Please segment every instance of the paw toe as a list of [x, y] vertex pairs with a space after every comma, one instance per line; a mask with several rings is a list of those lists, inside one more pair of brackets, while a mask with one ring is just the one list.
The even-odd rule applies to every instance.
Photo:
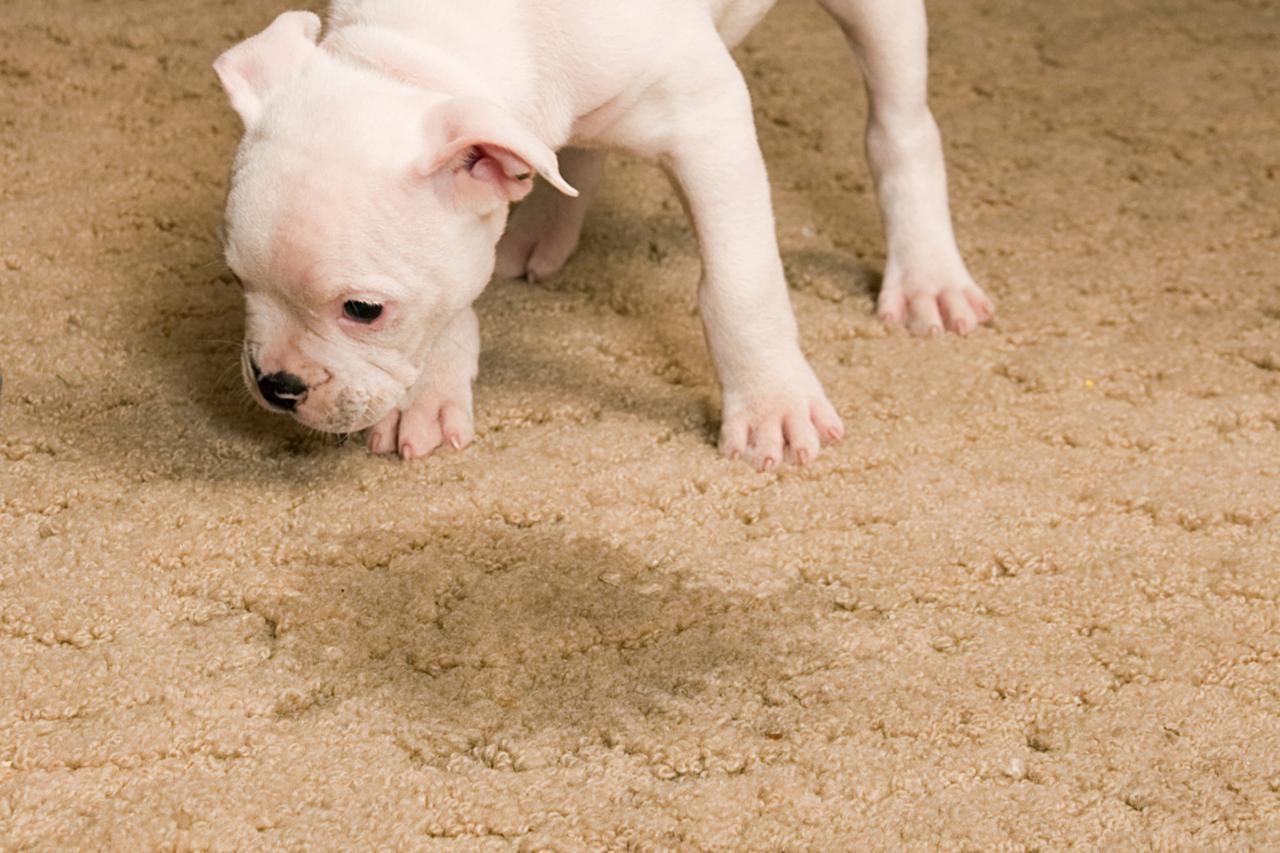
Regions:
[[460, 450], [470, 445], [474, 439], [474, 429], [472, 417], [468, 411], [461, 406], [447, 403], [441, 410], [440, 419], [440, 424], [444, 439], [454, 450]]
[[762, 401], [741, 403], [731, 407], [721, 430], [721, 453], [732, 459], [743, 457], [759, 471], [772, 471], [785, 463], [803, 465], [816, 459], [823, 447], [838, 443], [843, 435], [843, 426], [839, 417], [819, 387], [808, 394], [777, 394], [765, 396]]
[[822, 447], [839, 445], [844, 439], [844, 426], [842, 420], [831, 405], [824, 400], [818, 405], [814, 406], [811, 415], [814, 424], [820, 437], [820, 443]]
[[877, 311], [883, 321], [892, 325], [903, 324], [914, 335], [921, 337], [933, 337], [948, 331], [960, 334], [967, 334], [993, 318], [994, 310], [989, 299], [964, 271], [938, 276], [906, 274], [893, 275], [880, 294]]
[[401, 419], [399, 437], [399, 449], [401, 457], [407, 460], [417, 459], [430, 455], [444, 441], [437, 410], [429, 410], [422, 408], [414, 408], [405, 412]]
[[376, 454], [388, 454], [396, 451], [396, 442], [400, 417], [400, 412], [396, 410], [369, 429], [367, 438], [370, 451]]
[[747, 420], [741, 417], [730, 417], [725, 419], [721, 429], [720, 450], [723, 456], [735, 461], [746, 453], [749, 426]]
[[564, 267], [576, 246], [563, 244], [553, 239], [545, 239], [537, 244], [530, 255], [526, 267], [527, 275], [530, 281], [541, 281], [552, 277]]
[[817, 427], [812, 417], [798, 417], [790, 414], [784, 421], [784, 431], [789, 460], [792, 464], [804, 465], [816, 457], [820, 450], [821, 440]]
[[946, 328], [963, 336], [977, 326], [977, 320], [972, 308], [963, 294], [956, 290], [947, 290], [940, 295], [939, 301]]
[[878, 300], [878, 307], [877, 312], [881, 321], [889, 325], [902, 325], [906, 315], [906, 301], [902, 292], [898, 290], [886, 290], [882, 291]]
[[978, 323], [988, 323], [994, 318], [995, 312], [994, 306], [990, 299], [983, 291], [975, 287], [965, 291], [965, 297]]
[[922, 337], [930, 337], [940, 334], [944, 328], [942, 318], [936, 298], [931, 293], [912, 297], [909, 302], [910, 308], [910, 328], [913, 334]]
[[755, 460], [759, 471], [772, 471], [783, 459], [784, 439], [781, 419], [769, 418], [752, 428], [749, 443], [749, 453]]

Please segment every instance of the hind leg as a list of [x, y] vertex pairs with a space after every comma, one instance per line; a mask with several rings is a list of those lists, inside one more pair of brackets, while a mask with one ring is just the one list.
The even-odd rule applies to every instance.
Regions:
[[561, 269], [577, 247], [588, 207], [601, 179], [606, 153], [603, 149], [566, 148], [559, 153], [560, 169], [566, 180], [580, 192], [578, 198], [570, 198], [541, 181], [527, 199], [517, 206], [497, 247], [496, 275], [506, 278], [525, 278], [532, 282], [549, 277]]
[[888, 257], [877, 311], [885, 322], [906, 325], [914, 334], [931, 335], [946, 329], [963, 334], [994, 317], [992, 303], [971, 277], [956, 245], [949, 208], [945, 167], [939, 131], [927, 103], [927, 27], [923, 0], [819, 0], [842, 27], [861, 65], [868, 96], [867, 152], [885, 228]]

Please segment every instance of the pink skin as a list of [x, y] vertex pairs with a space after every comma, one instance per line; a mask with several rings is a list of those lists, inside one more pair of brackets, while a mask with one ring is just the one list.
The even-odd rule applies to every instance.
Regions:
[[816, 457], [822, 448], [839, 445], [844, 438], [844, 427], [837, 413], [825, 399], [819, 399], [811, 403], [807, 418], [785, 413], [785, 406], [777, 406], [779, 414], [776, 418], [764, 418], [760, 429], [754, 431], [743, 418], [725, 418], [720, 437], [721, 455], [735, 461], [743, 457], [761, 472], [772, 471], [783, 462], [803, 466]]
[[446, 445], [458, 452], [471, 444], [475, 436], [471, 417], [463, 407], [455, 403], [447, 402], [440, 404], [429, 403], [419, 400], [407, 411], [394, 410], [368, 431], [368, 445], [371, 451], [378, 454], [398, 453], [405, 460], [424, 458]]
[[471, 444], [475, 437], [471, 386], [476, 373], [476, 358], [479, 348], [478, 324], [473, 311], [467, 309], [452, 318], [426, 357], [427, 368], [404, 402], [368, 431], [368, 445], [374, 453], [397, 453], [406, 460], [426, 457], [445, 445], [459, 451]]
[[894, 326], [904, 326], [916, 336], [931, 337], [940, 334], [944, 329], [963, 335], [992, 320], [994, 316], [994, 308], [989, 298], [977, 286], [947, 288], [937, 292], [925, 292], [909, 297], [900, 289], [884, 289], [879, 298], [878, 315], [884, 323]]
[[[370, 4], [338, 2], [321, 50], [319, 18], [308, 12], [285, 13], [263, 32], [222, 55], [214, 66], [247, 130], [262, 122], [280, 135], [323, 124], [325, 133], [302, 140], [309, 156], [328, 158], [335, 174], [356, 175], [350, 164], [413, 162], [414, 215], [387, 217], [386, 227], [366, 229], [354, 252], [323, 232], [339, 218], [323, 216], [319, 227], [288, 229], [276, 259], [260, 242], [284, 213], [279, 182], [242, 180], [256, 192], [232, 192], [227, 211], [237, 214], [239, 253], [257, 289], [251, 341], [273, 360], [291, 352], [300, 377], [310, 365], [331, 373], [297, 409], [299, 418], [339, 432], [362, 425], [396, 405], [368, 434], [371, 449], [413, 459], [473, 441], [471, 383], [475, 377], [480, 337], [469, 305], [494, 269], [493, 242], [498, 241], [508, 204], [529, 193], [536, 172], [565, 196], [537, 195], [520, 208], [497, 249], [497, 273], [538, 279], [559, 270], [577, 245], [587, 200], [599, 177], [603, 148], [618, 147], [664, 162], [687, 202], [704, 261], [698, 304], [724, 398], [721, 450], [764, 471], [807, 462], [843, 437], [843, 425], [800, 349], [776, 238], [769, 189], [744, 80], [728, 52], [771, 7], [771, 0], [658, 0], [649, 4], [567, 1], [553, 26], [523, 28], [506, 3], [475, 3], [453, 15], [444, 3], [427, 15], [416, 0], [382, 0]], [[940, 137], [926, 103], [927, 37], [923, 0], [822, 0], [858, 53], [868, 91], [867, 153], [886, 227], [888, 261], [877, 313], [921, 336], [973, 330], [993, 317], [993, 306], [966, 271], [952, 234]], [[342, 326], [341, 301], [364, 296], [395, 309], [412, 308], [453, 330], [431, 345], [425, 325], [391, 322], [379, 330]], [[278, 145], [253, 146], [275, 136], [248, 133], [244, 149], [278, 174], [315, 174], [314, 164], [298, 172]], [[414, 237], [396, 245], [403, 270], [388, 271], [386, 234], [397, 234], [407, 222], [420, 223]], [[371, 203], [343, 211], [362, 224], [383, 208]], [[431, 298], [394, 286], [408, 280], [450, 298]], [[294, 84], [278, 109], [263, 109], [286, 80]], [[561, 177], [554, 150], [570, 143], [561, 156], [574, 184]], [[391, 284], [376, 282], [366, 268], [385, 273]], [[339, 335], [316, 331], [324, 320]], [[645, 38], [675, 31], [683, 38]], [[325, 257], [307, 258], [307, 245]], [[417, 110], [423, 121], [404, 122]]]

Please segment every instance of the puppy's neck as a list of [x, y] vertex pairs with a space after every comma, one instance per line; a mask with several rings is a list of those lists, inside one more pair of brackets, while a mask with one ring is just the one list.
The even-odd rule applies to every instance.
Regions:
[[445, 53], [430, 50], [414, 40], [389, 29], [368, 24], [352, 24], [332, 31], [323, 41], [322, 47], [333, 56], [424, 91], [452, 96], [472, 96], [495, 100], [496, 93], [488, 91], [462, 63]]

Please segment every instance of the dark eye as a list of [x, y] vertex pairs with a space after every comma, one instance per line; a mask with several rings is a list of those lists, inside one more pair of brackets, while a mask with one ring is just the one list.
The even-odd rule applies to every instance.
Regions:
[[382, 313], [383, 308], [381, 304], [356, 300], [347, 300], [343, 305], [343, 310], [346, 317], [356, 322], [367, 324], [371, 323], [378, 319]]

